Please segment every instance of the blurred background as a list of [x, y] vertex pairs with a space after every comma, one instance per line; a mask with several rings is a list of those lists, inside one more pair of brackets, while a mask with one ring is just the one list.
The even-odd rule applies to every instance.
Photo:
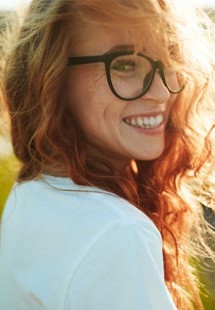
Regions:
[[[9, 125], [5, 109], [1, 103], [1, 96], [0, 98], [0, 217], [2, 212], [5, 202], [12, 186], [15, 181], [17, 172], [19, 168], [19, 164], [13, 153], [10, 141], [9, 129]], [[203, 283], [202, 288], [202, 299], [206, 310], [215, 310], [215, 267], [210, 260], [206, 260], [193, 263], [198, 265], [198, 275], [201, 282]], [[23, 13], [30, 2], [30, 0], [0, 0], [0, 37], [3, 35], [6, 28], [7, 20], [12, 15], [16, 16], [15, 11], [21, 14]], [[215, 22], [215, 0], [186, 0], [191, 2], [196, 6], [202, 6], [211, 19]], [[211, 210], [205, 207], [205, 216], [215, 228], [214, 214], [212, 214]], [[2, 56], [2, 52], [0, 48], [0, 59]], [[215, 240], [211, 241], [215, 244]], [[0, 66], [0, 73], [1, 71], [1, 64]]]

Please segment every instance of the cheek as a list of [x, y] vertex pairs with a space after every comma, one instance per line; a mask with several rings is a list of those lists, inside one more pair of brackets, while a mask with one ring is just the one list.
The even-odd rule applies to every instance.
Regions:
[[168, 110], [170, 111], [175, 103], [177, 99], [178, 95], [179, 94], [171, 94], [170, 97], [167, 107]]
[[74, 111], [80, 107], [81, 107], [84, 97], [87, 97], [90, 89], [92, 88], [92, 82], [89, 78], [89, 76], [84, 70], [80, 70], [80, 68], [76, 67], [75, 67], [71, 69], [70, 75], [67, 83], [68, 97], [69, 101], [68, 103], [71, 110]]
[[79, 68], [73, 68], [69, 77], [67, 85], [68, 101], [69, 108], [73, 115], [79, 123], [83, 128], [87, 128], [90, 123], [95, 122], [102, 118], [110, 98], [110, 93], [104, 73], [100, 72], [95, 75], [95, 70], [92, 68], [82, 69], [79, 65]]

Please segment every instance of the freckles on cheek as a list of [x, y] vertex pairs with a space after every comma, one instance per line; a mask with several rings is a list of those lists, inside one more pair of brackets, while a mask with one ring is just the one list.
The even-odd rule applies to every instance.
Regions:
[[114, 97], [109, 87], [106, 76], [105, 69], [103, 64], [89, 64], [91, 65], [84, 66], [74, 67], [71, 73], [69, 80], [69, 101], [70, 109], [74, 117], [84, 132], [86, 136], [92, 131], [92, 129], [96, 131], [101, 129], [105, 130], [106, 125], [107, 121], [109, 123], [111, 117], [113, 120], [113, 109], [110, 109], [110, 107], [113, 103]]
[[87, 99], [89, 99], [100, 96], [102, 97], [101, 94], [108, 90], [108, 85], [105, 73], [97, 67], [94, 68], [93, 64], [90, 64], [88, 68], [79, 72], [79, 76], [78, 77], [74, 77], [74, 82], [75, 84], [79, 84], [79, 95], [88, 96]]
[[88, 79], [88, 83], [84, 85], [85, 89], [83, 89], [83, 94], [85, 94], [86, 99], [88, 103], [88, 105], [92, 111], [92, 112], [97, 113], [99, 114], [104, 113], [106, 107], [111, 100], [112, 94], [109, 88], [105, 74], [99, 73], [93, 78], [89, 80]]
[[110, 91], [108, 83], [105, 75], [101, 73], [99, 73], [89, 82], [92, 82], [88, 85], [88, 89], [91, 91], [91, 95], [92, 103], [98, 104], [100, 101], [100, 104], [105, 104], [106, 100], [111, 96]]

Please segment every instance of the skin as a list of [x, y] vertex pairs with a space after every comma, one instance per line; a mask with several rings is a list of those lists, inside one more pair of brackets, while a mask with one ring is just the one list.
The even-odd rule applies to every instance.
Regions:
[[[131, 159], [146, 160], [153, 160], [160, 156], [164, 150], [165, 146], [165, 129], [171, 108], [177, 96], [170, 93], [164, 85], [158, 73], [157, 72], [151, 87], [147, 93], [140, 98], [133, 101], [125, 101], [118, 98], [111, 92], [106, 79], [105, 66], [103, 63], [94, 63], [75, 66], [70, 67], [69, 77], [67, 83], [68, 100], [71, 112], [77, 120], [89, 142], [89, 150], [95, 154], [107, 159], [118, 169], [123, 170]], [[79, 32], [76, 33], [78, 40], [78, 44], [74, 44], [75, 48], [71, 49], [71, 56], [81, 56], [100, 55], [110, 50], [116, 46], [127, 45], [131, 45], [131, 41], [124, 30], [117, 29], [114, 30], [90, 25], [83, 27], [79, 27]], [[125, 117], [138, 116], [152, 116], [162, 113], [164, 117], [164, 123], [158, 133], [150, 134], [130, 126], [123, 121]], [[147, 38], [147, 44], [143, 48], [144, 53], [154, 59], [159, 58], [152, 40]]]

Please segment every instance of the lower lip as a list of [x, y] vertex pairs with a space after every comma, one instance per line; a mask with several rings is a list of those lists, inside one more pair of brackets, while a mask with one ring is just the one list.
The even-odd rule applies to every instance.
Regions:
[[159, 135], [164, 133], [165, 127], [165, 126], [164, 122], [160, 124], [159, 127], [153, 128], [140, 128], [131, 126], [127, 124], [130, 128], [132, 128], [137, 132], [140, 134], [148, 135], [153, 136]]

